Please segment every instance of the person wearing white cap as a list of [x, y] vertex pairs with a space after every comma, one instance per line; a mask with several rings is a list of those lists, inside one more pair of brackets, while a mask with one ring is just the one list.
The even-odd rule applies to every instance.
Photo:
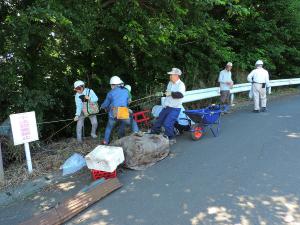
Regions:
[[269, 75], [268, 71], [263, 68], [263, 61], [261, 60], [257, 60], [256, 65], [255, 63], [256, 69], [252, 70], [250, 74], [249, 74], [247, 78], [248, 82], [252, 83], [253, 94], [254, 104], [254, 108], [253, 112], [258, 113], [260, 112], [260, 103], [261, 105], [261, 111], [264, 112], [268, 109], [266, 109], [267, 99], [266, 94], [266, 90], [269, 86]]
[[154, 124], [151, 129], [151, 133], [155, 134], [160, 133], [162, 125], [165, 129], [165, 135], [169, 137], [170, 144], [176, 143], [174, 131], [174, 125], [180, 113], [182, 105], [182, 100], [184, 96], [186, 88], [184, 83], [179, 79], [182, 74], [181, 70], [177, 68], [173, 68], [168, 74], [170, 75], [170, 81], [168, 84], [167, 89], [165, 93], [164, 109], [160, 113], [158, 118]]
[[230, 90], [233, 86], [232, 76], [231, 71], [233, 64], [230, 62], [229, 61], [226, 65], [225, 69], [220, 72], [219, 75], [218, 81], [220, 84], [220, 95], [221, 103], [224, 104], [229, 104], [230, 94]]
[[[82, 141], [82, 130], [84, 125], [84, 121], [85, 117], [83, 113], [83, 106], [84, 102], [88, 102], [88, 101], [96, 103], [98, 101], [98, 97], [92, 89], [86, 88], [84, 82], [80, 80], [79, 80], [74, 83], [74, 91], [76, 91], [75, 98], [76, 107], [76, 111], [74, 121], [78, 122], [77, 123], [76, 129], [77, 139], [77, 140], [80, 144]], [[96, 115], [90, 115], [88, 116], [90, 120], [92, 125], [91, 134], [92, 138], [97, 138], [96, 132], [98, 125], [97, 119]]]

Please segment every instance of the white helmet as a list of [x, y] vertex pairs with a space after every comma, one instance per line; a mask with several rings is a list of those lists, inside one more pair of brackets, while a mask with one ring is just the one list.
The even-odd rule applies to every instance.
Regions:
[[119, 78], [121, 77], [116, 76], [112, 76], [114, 77], [111, 77], [110, 81], [110, 85], [119, 85], [123, 83], [125, 83]]
[[131, 86], [129, 85], [125, 85], [125, 87], [130, 93], [131, 91]]
[[257, 60], [255, 64], [256, 65], [263, 65], [263, 61], [261, 60]]
[[83, 81], [79, 80], [75, 82], [74, 83], [74, 88], [76, 88], [80, 86], [84, 86], [85, 85]]

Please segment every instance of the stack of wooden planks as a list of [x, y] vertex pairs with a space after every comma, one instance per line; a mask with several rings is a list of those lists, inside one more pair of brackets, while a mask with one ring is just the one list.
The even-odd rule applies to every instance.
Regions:
[[33, 217], [29, 220], [20, 224], [25, 225], [56, 225], [61, 224], [67, 221], [88, 207], [101, 199], [110, 193], [122, 186], [117, 177], [113, 179], [103, 180], [99, 180], [94, 182], [88, 187], [82, 190], [73, 197], [64, 201], [63, 203], [58, 204], [53, 208], [39, 215]]

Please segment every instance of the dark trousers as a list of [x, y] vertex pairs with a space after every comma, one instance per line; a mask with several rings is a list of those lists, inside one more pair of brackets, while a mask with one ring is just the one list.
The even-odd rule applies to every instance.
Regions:
[[162, 126], [165, 128], [165, 135], [167, 135], [169, 139], [173, 139], [175, 135], [174, 132], [174, 123], [176, 122], [181, 110], [180, 108], [165, 107], [160, 113], [158, 118], [152, 128], [151, 127], [151, 132], [154, 133], [159, 133]]
[[229, 104], [230, 102], [230, 91], [229, 90], [227, 91], [220, 91], [220, 95], [221, 103], [224, 104]]

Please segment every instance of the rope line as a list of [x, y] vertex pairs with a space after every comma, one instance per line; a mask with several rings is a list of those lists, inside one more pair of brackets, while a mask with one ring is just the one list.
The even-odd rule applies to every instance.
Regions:
[[76, 121], [72, 120], [71, 122], [64, 126], [54, 133], [49, 136], [49, 137], [44, 140], [45, 141], [49, 140], [50, 139], [57, 134], [63, 130], [68, 127], [73, 123]]
[[[38, 122], [37, 125], [49, 124], [62, 122], [73, 121], [73, 118], [69, 119], [56, 120], [43, 122]], [[133, 101], [131, 101], [131, 104], [137, 102], [153, 97], [158, 97], [155, 95], [150, 95], [139, 99], [137, 99]], [[134, 108], [146, 103], [150, 102], [152, 100], [148, 100], [150, 101], [143, 102], [139, 104], [134, 104], [131, 106], [128, 107], [133, 108]], [[107, 114], [109, 112], [104, 112], [106, 113], [102, 113], [94, 114], [98, 116], [99, 116]], [[9, 128], [12, 126], [0, 126], [0, 128]]]

